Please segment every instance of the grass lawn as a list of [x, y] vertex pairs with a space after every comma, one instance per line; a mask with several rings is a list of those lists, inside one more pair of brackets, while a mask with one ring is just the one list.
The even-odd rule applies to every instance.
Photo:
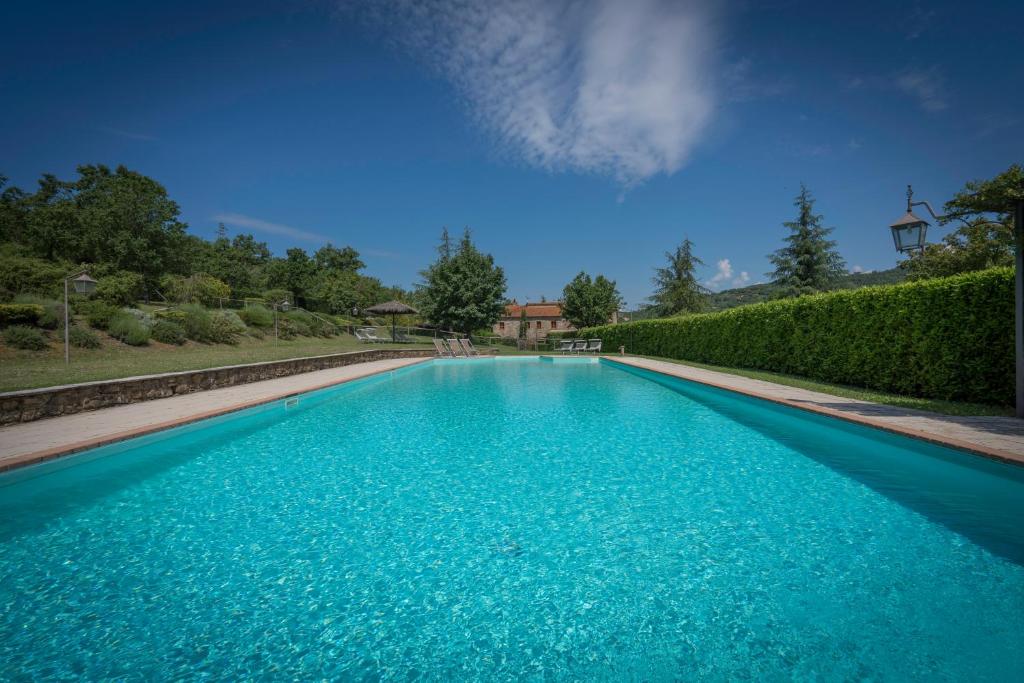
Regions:
[[19, 351], [4, 347], [0, 348], [0, 392], [166, 372], [187, 370], [379, 348], [425, 348], [418, 344], [365, 344], [348, 335], [330, 338], [304, 338], [275, 342], [272, 336], [261, 340], [247, 338], [236, 345], [212, 345], [189, 342], [182, 346], [172, 346], [151, 341], [148, 346], [132, 347], [105, 337], [103, 347], [98, 349], [71, 349], [71, 365], [65, 366], [62, 344], [52, 341], [47, 351]]
[[667, 358], [649, 357], [653, 359], [736, 375], [848, 398], [856, 399], [905, 408], [914, 409], [955, 416], [1011, 416], [1015, 413], [1013, 407], [910, 397], [868, 389], [818, 381], [796, 376], [773, 372], [724, 367]]

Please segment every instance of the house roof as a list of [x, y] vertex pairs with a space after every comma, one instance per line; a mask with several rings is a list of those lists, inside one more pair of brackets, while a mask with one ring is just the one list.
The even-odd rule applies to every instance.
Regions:
[[522, 311], [525, 307], [527, 318], [538, 317], [549, 317], [560, 318], [562, 314], [561, 302], [546, 303], [529, 303], [522, 305], [514, 303], [506, 306], [505, 313], [505, 317], [513, 317], [517, 318], [522, 315]]

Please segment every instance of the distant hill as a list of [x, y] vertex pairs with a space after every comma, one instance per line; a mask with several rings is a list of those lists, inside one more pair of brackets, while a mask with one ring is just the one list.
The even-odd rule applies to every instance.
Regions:
[[[776, 297], [781, 288], [771, 283], [763, 283], [740, 288], [731, 289], [711, 294], [708, 298], [710, 310], [722, 310], [739, 306], [766, 301]], [[906, 272], [897, 267], [888, 270], [858, 273], [852, 273], [842, 277], [833, 289], [854, 289], [876, 285], [896, 284], [903, 281], [906, 276]]]

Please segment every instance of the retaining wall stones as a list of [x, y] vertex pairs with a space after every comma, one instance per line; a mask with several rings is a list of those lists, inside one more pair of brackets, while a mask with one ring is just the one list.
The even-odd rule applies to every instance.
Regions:
[[431, 349], [371, 349], [362, 351], [179, 372], [2, 393], [0, 393], [0, 425], [32, 421], [43, 418], [70, 414], [107, 407], [226, 387], [359, 363], [395, 358], [429, 357], [435, 355]]

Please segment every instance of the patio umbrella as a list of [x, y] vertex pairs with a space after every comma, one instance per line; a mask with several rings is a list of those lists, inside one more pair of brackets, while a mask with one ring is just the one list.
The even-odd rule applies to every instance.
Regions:
[[399, 301], [390, 301], [367, 308], [366, 312], [379, 315], [386, 315], [390, 314], [392, 317], [392, 337], [393, 341], [397, 341], [396, 330], [396, 315], [417, 314], [417, 310]]

